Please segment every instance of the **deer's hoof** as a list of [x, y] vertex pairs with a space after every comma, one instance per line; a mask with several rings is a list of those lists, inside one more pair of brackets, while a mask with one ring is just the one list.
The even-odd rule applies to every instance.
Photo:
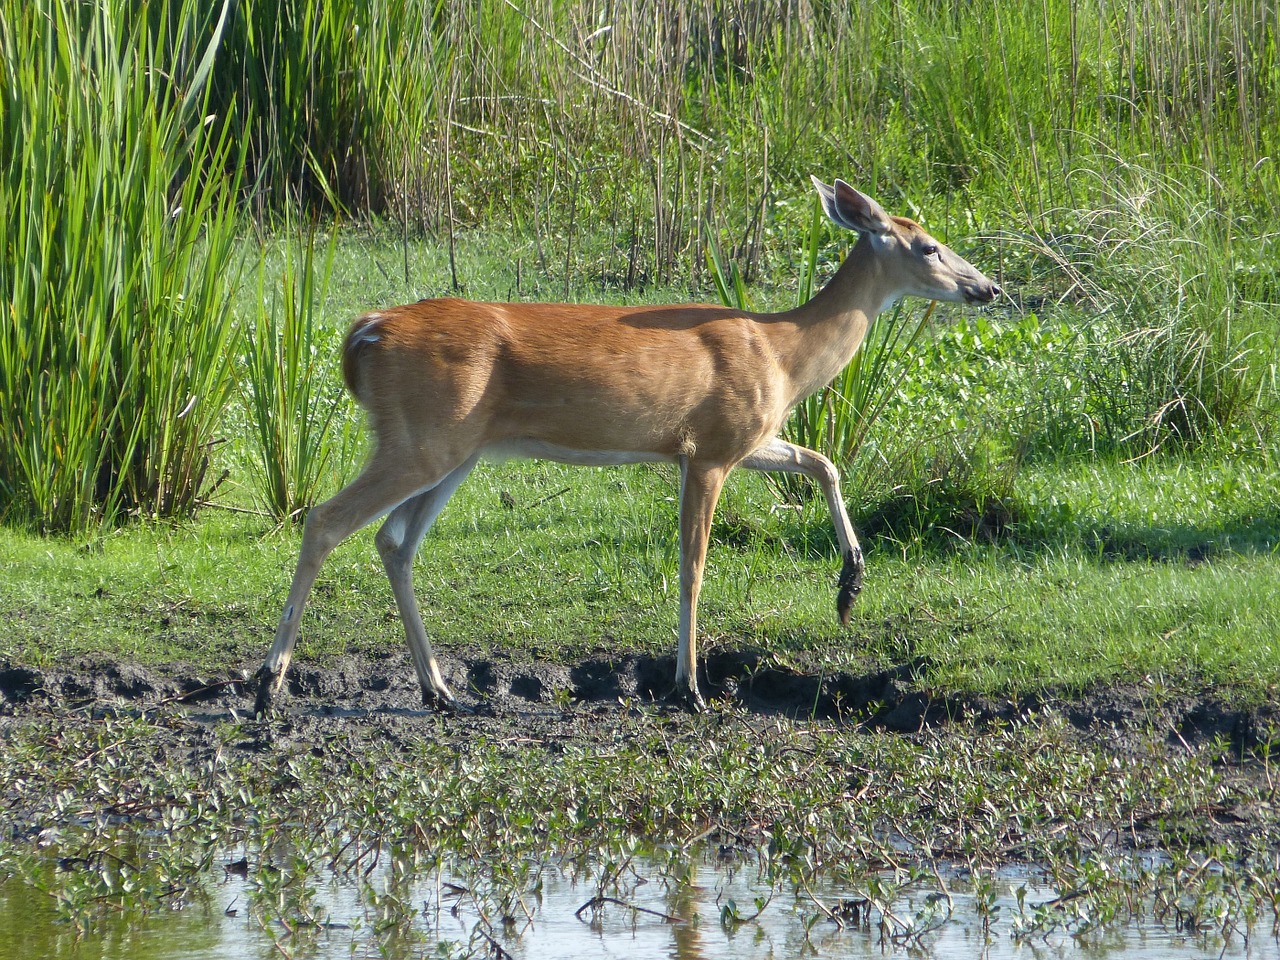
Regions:
[[852, 604], [862, 589], [865, 570], [865, 564], [860, 546], [855, 548], [845, 555], [838, 582], [837, 608], [840, 621], [844, 626], [849, 623]]
[[255, 718], [263, 718], [271, 708], [278, 688], [280, 679], [279, 675], [271, 671], [264, 665], [254, 676], [256, 683], [256, 691], [254, 711]]
[[422, 689], [422, 701], [424, 707], [442, 714], [452, 716], [463, 712], [461, 705], [447, 689], [441, 691], [425, 685]]
[[668, 698], [669, 702], [693, 714], [706, 713], [707, 705], [697, 687], [695, 682], [690, 685], [685, 685], [682, 681], [678, 681]]

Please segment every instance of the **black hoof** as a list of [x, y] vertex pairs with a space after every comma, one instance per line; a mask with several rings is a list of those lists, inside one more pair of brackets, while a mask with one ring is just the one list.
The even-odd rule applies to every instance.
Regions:
[[277, 677], [264, 667], [259, 669], [254, 676], [256, 684], [256, 693], [254, 711], [256, 717], [261, 718], [270, 710], [273, 704]]
[[862, 589], [865, 567], [863, 556], [860, 548], [855, 547], [853, 551], [845, 555], [838, 582], [837, 608], [840, 621], [844, 626], [849, 623], [852, 604]]
[[690, 713], [697, 714], [706, 712], [708, 706], [695, 685], [689, 689], [678, 683], [668, 696], [668, 702]]
[[425, 708], [444, 715], [453, 716], [466, 712], [456, 699], [450, 694], [443, 695], [425, 686], [422, 690], [422, 701]]

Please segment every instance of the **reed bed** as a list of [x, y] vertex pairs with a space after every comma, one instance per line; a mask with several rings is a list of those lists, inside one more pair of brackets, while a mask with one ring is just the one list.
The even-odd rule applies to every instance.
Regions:
[[[33, 519], [48, 530], [78, 529], [131, 512], [166, 515], [191, 511], [209, 484], [210, 448], [233, 388], [227, 349], [237, 334], [229, 300], [236, 281], [232, 260], [241, 155], [225, 120], [207, 111], [206, 86], [224, 20], [197, 12], [195, 3], [174, 8], [180, 25], [149, 24], [124, 3], [82, 4], [54, 1], [5, 5], [0, 24], [4, 105], [0, 122], [0, 227], [4, 245], [0, 278], [8, 316], [0, 331], [0, 517]], [[197, 22], [211, 38], [180, 76], [169, 52]]]
[[839, 174], [865, 187], [893, 210], [925, 218], [933, 233], [969, 237], [1026, 310], [1066, 303], [1113, 322], [1094, 339], [1124, 345], [1142, 383], [1163, 384], [1117, 430], [1156, 450], [1171, 436], [1198, 439], [1244, 420], [1253, 428], [1270, 408], [1268, 323], [1280, 298], [1274, 222], [1280, 205], [1280, 12], [1259, 0], [1125, 0], [941, 3], [704, 2], [672, 8], [631, 0], [611, 4], [518, 0], [452, 6], [436, 0], [266, 0], [216, 6], [2, 0], [3, 88], [0, 281], [12, 320], [0, 335], [0, 425], [13, 440], [0, 454], [4, 516], [52, 530], [73, 530], [133, 513], [161, 516], [191, 512], [219, 479], [209, 448], [247, 370], [227, 359], [251, 355], [237, 340], [258, 330], [261, 310], [233, 311], [242, 280], [231, 241], [253, 223], [273, 233], [295, 212], [363, 224], [391, 222], [406, 247], [417, 238], [448, 245], [451, 288], [468, 288], [456, 249], [469, 230], [499, 231], [528, 242], [537, 272], [566, 298], [585, 290], [709, 287], [707, 237], [714, 237], [745, 283], [789, 288], [839, 257], [826, 235], [820, 257], [795, 251], [809, 221], [808, 173]]

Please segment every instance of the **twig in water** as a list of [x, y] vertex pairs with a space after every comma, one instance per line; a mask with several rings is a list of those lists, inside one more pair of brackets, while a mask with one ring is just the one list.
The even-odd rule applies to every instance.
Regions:
[[941, 875], [936, 862], [931, 860], [930, 866], [938, 884], [947, 901], [949, 913], [954, 913], [954, 901]]
[[805, 893], [811, 901], [826, 918], [835, 923], [839, 929], [843, 930], [845, 926], [844, 920], [818, 899], [809, 886], [807, 878], [801, 877], [801, 885]]
[[651, 909], [638, 906], [616, 898], [604, 896], [596, 896], [584, 903], [574, 914], [581, 921], [581, 914], [588, 909], [595, 909], [606, 904], [613, 904], [627, 908], [636, 913], [642, 913], [657, 917], [668, 923], [685, 923], [683, 919]]
[[497, 960], [515, 960], [515, 957], [508, 951], [489, 933], [481, 927], [477, 927], [478, 932], [487, 942], [493, 951]]

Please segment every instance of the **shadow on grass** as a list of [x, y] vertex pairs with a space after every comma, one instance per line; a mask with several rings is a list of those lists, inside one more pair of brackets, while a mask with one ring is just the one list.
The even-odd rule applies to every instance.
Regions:
[[[913, 497], [887, 499], [852, 519], [865, 550], [900, 549], [905, 545], [929, 553], [948, 555], [976, 544], [1006, 547], [1027, 555], [1073, 551], [1104, 561], [1158, 561], [1181, 562], [1192, 566], [1226, 555], [1271, 555], [1280, 547], [1280, 505], [1221, 516], [1207, 524], [1174, 523], [1161, 525], [1127, 523], [1108, 516], [1074, 513], [1067, 517], [1052, 515], [1009, 498], [933, 500], [924, 511]], [[794, 524], [781, 535], [789, 546], [812, 556], [839, 556], [834, 531], [825, 519]]]

